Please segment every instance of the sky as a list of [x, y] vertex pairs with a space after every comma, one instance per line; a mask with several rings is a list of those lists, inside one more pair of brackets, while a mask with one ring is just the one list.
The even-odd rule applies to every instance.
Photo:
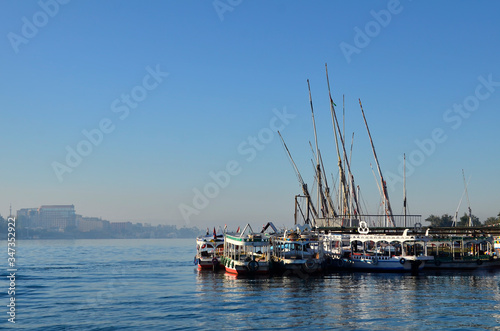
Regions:
[[[270, 221], [280, 226], [292, 226], [295, 195], [303, 193], [276, 131], [280, 130], [304, 180], [312, 187], [314, 180], [310, 142], [315, 143], [306, 79], [310, 79], [319, 146], [330, 181], [338, 181], [337, 158], [324, 68], [327, 62], [332, 93], [340, 117], [345, 96], [345, 133], [348, 150], [352, 142], [351, 168], [368, 214], [380, 213], [381, 198], [370, 165], [376, 166], [358, 102], [361, 99], [395, 214], [403, 212], [402, 155], [407, 155], [406, 186], [410, 214], [430, 215], [455, 214], [464, 190], [464, 170], [471, 210], [481, 221], [500, 212], [500, 161], [498, 131], [500, 120], [500, 27], [498, 2], [474, 1], [425, 3], [413, 1], [258, 1], [236, 0], [196, 1], [70, 1], [66, 0], [10, 1], [0, 3], [0, 73], [1, 167], [0, 214], [8, 216], [10, 204], [14, 210], [52, 204], [74, 204], [77, 214], [110, 220], [197, 227], [260, 225]], [[458, 213], [466, 212], [467, 202], [464, 196]]]

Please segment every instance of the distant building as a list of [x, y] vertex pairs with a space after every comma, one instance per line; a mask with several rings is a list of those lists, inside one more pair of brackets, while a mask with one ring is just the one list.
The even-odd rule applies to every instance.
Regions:
[[131, 230], [133, 226], [131, 222], [110, 222], [110, 230], [113, 232], [121, 232], [129, 230]]
[[39, 225], [38, 208], [24, 208], [17, 211], [17, 218], [21, 223], [24, 227], [35, 228], [41, 226]]
[[105, 227], [108, 222], [96, 217], [82, 217], [81, 215], [77, 215], [76, 220], [76, 225], [79, 231], [83, 232], [98, 231], [102, 231]]
[[75, 222], [76, 216], [75, 212], [74, 205], [42, 205], [38, 210], [39, 223], [42, 228], [49, 229], [56, 229], [58, 230], [65, 229], [69, 226], [75, 226]]

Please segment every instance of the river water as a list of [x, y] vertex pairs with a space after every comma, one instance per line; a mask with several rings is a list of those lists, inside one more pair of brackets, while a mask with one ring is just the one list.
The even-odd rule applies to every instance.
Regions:
[[7, 242], [0, 242], [6, 251], [1, 276], [0, 301], [4, 310], [0, 326], [19, 329], [60, 330], [174, 330], [197, 329], [209, 330], [230, 329], [238, 330], [261, 329], [326, 329], [379, 330], [407, 329], [411, 330], [454, 329], [500, 330], [500, 272], [422, 272], [418, 275], [375, 273], [338, 273], [329, 275], [301, 277], [295, 276], [244, 278], [237, 278], [224, 273], [198, 272], [193, 264], [195, 249], [195, 239], [168, 239], [124, 240], [29, 240], [16, 242], [16, 324], [8, 322], [9, 285], [7, 267]]

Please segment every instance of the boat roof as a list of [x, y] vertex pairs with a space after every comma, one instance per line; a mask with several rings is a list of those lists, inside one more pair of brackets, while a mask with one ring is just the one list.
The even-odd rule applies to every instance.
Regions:
[[246, 246], [244, 245], [253, 246], [266, 246], [270, 245], [270, 236], [267, 234], [251, 234], [244, 236], [242, 236], [238, 234], [226, 234], [225, 239], [228, 243], [231, 243]]
[[402, 242], [411, 241], [430, 241], [429, 237], [420, 235], [395, 235], [375, 234], [369, 235], [371, 234], [352, 234], [350, 237], [351, 242], [354, 241], [363, 241], [361, 242], [372, 241], [376, 242], [383, 241], [389, 241], [387, 242], [396, 241]]

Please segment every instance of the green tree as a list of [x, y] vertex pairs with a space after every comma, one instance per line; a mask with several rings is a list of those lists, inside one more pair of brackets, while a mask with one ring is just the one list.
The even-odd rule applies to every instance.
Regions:
[[441, 218], [432, 214], [427, 218], [426, 217], [425, 222], [429, 222], [431, 227], [438, 227], [440, 222]]
[[500, 212], [497, 217], [491, 217], [487, 218], [484, 224], [487, 225], [500, 225]]
[[[460, 220], [457, 225], [460, 226], [464, 227], [465, 226], [469, 226], [469, 217], [465, 212], [464, 214], [461, 218], [460, 216]], [[481, 222], [480, 222], [479, 218], [474, 215], [471, 215], [472, 225], [474, 227], [481, 226]]]
[[434, 215], [430, 215], [425, 221], [431, 223], [430, 226], [433, 227], [451, 227], [453, 224], [453, 217], [447, 214], [445, 214], [440, 217]]
[[499, 223], [499, 222], [498, 218], [494, 217], [489, 217], [485, 220], [484, 224], [487, 225], [494, 225], [498, 223]]

